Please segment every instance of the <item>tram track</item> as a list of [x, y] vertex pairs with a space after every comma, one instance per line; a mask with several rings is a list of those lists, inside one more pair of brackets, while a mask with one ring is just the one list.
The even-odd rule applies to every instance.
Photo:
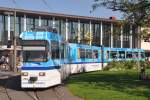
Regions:
[[52, 89], [57, 97], [58, 99], [59, 100], [64, 100], [57, 91], [56, 89], [58, 86], [57, 87], [53, 87]]
[[8, 99], [8, 100], [12, 100], [12, 99], [9, 94], [7, 88], [10, 80], [8, 79], [11, 79], [11, 76], [7, 76], [7, 77], [4, 81], [3, 86], [0, 87], [1, 89], [0, 93], [5, 93]]
[[37, 96], [33, 91], [33, 96], [32, 94], [28, 92], [24, 92], [26, 95], [27, 96], [33, 100], [39, 100], [41, 99], [37, 98]]
[[17, 76], [13, 75], [8, 75], [8, 76], [3, 79], [4, 78], [1, 78], [0, 85], [0, 100], [70, 100], [71, 96], [69, 99], [68, 96], [64, 96], [64, 94], [65, 92], [60, 89], [62, 89], [61, 87], [63, 86], [56, 86], [45, 89], [23, 89], [20, 87], [20, 83], [17, 82], [20, 82], [20, 75], [19, 78], [17, 74]]

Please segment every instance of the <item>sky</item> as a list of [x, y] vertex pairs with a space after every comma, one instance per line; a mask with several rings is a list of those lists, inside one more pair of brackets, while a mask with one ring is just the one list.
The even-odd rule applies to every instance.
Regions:
[[88, 16], [92, 17], [107, 18], [109, 18], [111, 16], [116, 16], [117, 19], [121, 19], [123, 18], [121, 13], [119, 12], [114, 12], [108, 9], [104, 8], [99, 8], [94, 11], [95, 12], [90, 13], [90, 12], [92, 9], [92, 4], [94, 0], [0, 0], [0, 7], [5, 7], [14, 8], [30, 10], [37, 11], [41, 11], [53, 13], [67, 14], [72, 15]]

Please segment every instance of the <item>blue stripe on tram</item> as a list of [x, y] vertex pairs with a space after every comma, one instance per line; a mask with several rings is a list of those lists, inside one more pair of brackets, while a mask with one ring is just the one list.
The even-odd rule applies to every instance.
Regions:
[[45, 70], [58, 69], [59, 67], [60, 66], [56, 66], [44, 67], [29, 67], [25, 66], [27, 67], [21, 67], [21, 70]]

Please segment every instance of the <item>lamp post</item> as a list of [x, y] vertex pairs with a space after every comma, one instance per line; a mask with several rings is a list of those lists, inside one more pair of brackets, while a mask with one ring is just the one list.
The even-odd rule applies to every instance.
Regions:
[[16, 37], [16, 10], [14, 8], [14, 32], [13, 36], [14, 34], [13, 41], [13, 47], [14, 51], [13, 54], [14, 52], [13, 60], [14, 58], [13, 62], [14, 60], [13, 67], [13, 71], [16, 72], [17, 71], [16, 64], [16, 58], [17, 54], [17, 50], [16, 46], [17, 48]]

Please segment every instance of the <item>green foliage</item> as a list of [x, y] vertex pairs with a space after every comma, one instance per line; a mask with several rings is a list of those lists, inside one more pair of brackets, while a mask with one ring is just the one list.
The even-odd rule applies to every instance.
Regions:
[[[71, 76], [69, 80], [67, 82], [67, 87], [71, 90], [73, 94], [82, 98], [85, 100], [149, 100], [150, 98], [150, 89], [149, 80], [145, 81], [141, 80], [139, 80], [138, 74], [139, 76], [139, 72], [135, 70], [126, 70], [124, 71], [100, 71], [87, 73], [79, 74]], [[150, 69], [148, 72], [150, 73]], [[113, 63], [115, 64], [114, 61]]]
[[[136, 28], [139, 26], [142, 27], [150, 27], [150, 0], [94, 0], [94, 2], [92, 6], [93, 11], [99, 7], [105, 7], [109, 9], [112, 9], [114, 11], [119, 11], [123, 13], [125, 19], [124, 23], [128, 23], [132, 24], [133, 27]], [[140, 38], [146, 39], [144, 38], [150, 38], [150, 36], [148, 32], [144, 30], [139, 33]]]
[[93, 5], [92, 6], [93, 10], [97, 9], [99, 7], [103, 6], [109, 9], [112, 9], [114, 11], [120, 11], [124, 13], [125, 17], [128, 21], [140, 26], [142, 25], [146, 26], [144, 25], [149, 25], [150, 21], [150, 1], [148, 0], [95, 0]]
[[[142, 61], [141, 62], [131, 61], [118, 61], [120, 62], [116, 61], [118, 62], [114, 61], [109, 63], [108, 64], [103, 70], [108, 70], [112, 71], [117, 70], [121, 70], [134, 69], [140, 69], [138, 68], [142, 66], [143, 67], [148, 67], [149, 66], [150, 67], [149, 63], [150, 65], [150, 62], [146, 62]], [[139, 63], [139, 64], [138, 65], [138, 63]], [[140, 65], [140, 66], [139, 67], [139, 65]]]

